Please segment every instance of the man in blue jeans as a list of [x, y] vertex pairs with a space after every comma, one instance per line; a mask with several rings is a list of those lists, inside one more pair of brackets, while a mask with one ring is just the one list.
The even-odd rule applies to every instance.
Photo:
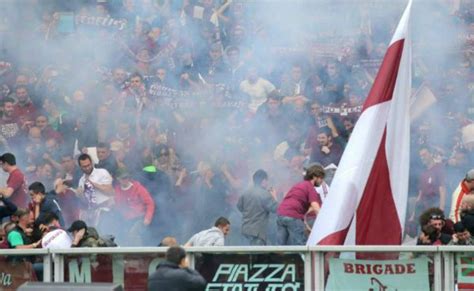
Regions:
[[307, 169], [304, 177], [304, 181], [298, 183], [291, 188], [280, 204], [277, 210], [277, 227], [278, 243], [281, 245], [302, 245], [306, 244], [305, 227], [303, 220], [306, 213], [314, 211], [316, 214], [320, 211], [321, 201], [320, 195], [316, 192], [315, 187], [319, 186], [323, 181], [325, 174], [324, 169], [319, 165], [314, 165]]

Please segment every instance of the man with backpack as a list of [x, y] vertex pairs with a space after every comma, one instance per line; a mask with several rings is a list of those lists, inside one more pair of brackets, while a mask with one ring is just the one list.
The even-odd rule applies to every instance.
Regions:
[[114, 237], [107, 237], [101, 238], [98, 233], [96, 229], [92, 227], [88, 227], [84, 221], [80, 220], [75, 220], [72, 224], [68, 229], [68, 232], [71, 232], [74, 239], [72, 243], [71, 247], [115, 247], [118, 245], [114, 241]]

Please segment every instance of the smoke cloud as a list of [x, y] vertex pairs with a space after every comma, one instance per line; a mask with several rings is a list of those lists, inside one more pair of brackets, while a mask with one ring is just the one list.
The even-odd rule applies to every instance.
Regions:
[[[155, 220], [147, 231], [145, 244], [156, 245], [164, 235], [174, 235], [183, 243], [195, 232], [210, 226], [218, 216], [229, 216], [233, 230], [229, 238], [229, 244], [244, 244], [240, 234], [240, 215], [235, 206], [237, 199], [251, 184], [251, 176], [258, 169], [265, 169], [281, 198], [292, 184], [302, 179], [303, 166], [310, 163], [309, 136], [313, 127], [326, 121], [313, 116], [310, 109], [315, 102], [331, 117], [341, 136], [347, 139], [351, 128], [345, 124], [357, 119], [357, 110], [345, 115], [330, 113], [335, 108], [358, 108], [363, 102], [407, 1], [331, 1], [327, 0], [269, 1], [209, 1], [151, 1], [32, 1], [1, 1], [0, 6], [0, 50], [2, 98], [14, 97], [19, 76], [25, 76], [31, 99], [39, 111], [49, 117], [49, 122], [62, 136], [52, 154], [59, 163], [60, 153], [94, 147], [100, 142], [111, 143], [115, 160], [148, 187], [157, 205]], [[423, 86], [430, 89], [436, 100], [412, 124], [412, 163], [410, 177], [410, 196], [417, 196], [419, 174], [424, 169], [417, 155], [421, 147], [429, 146], [436, 160], [446, 166], [448, 197], [470, 164], [453, 161], [458, 153], [472, 162], [473, 153], [461, 141], [461, 128], [471, 122], [473, 114], [472, 57], [472, 7], [465, 0], [457, 7], [449, 1], [413, 1], [412, 30], [414, 65], [414, 92]], [[46, 161], [32, 151], [24, 151], [34, 143], [24, 127], [20, 138], [9, 141], [7, 149], [18, 155], [20, 168], [33, 172]], [[256, 92], [252, 84], [242, 83], [253, 78], [268, 81]], [[269, 98], [273, 93], [286, 98], [274, 109]], [[142, 170], [151, 164], [166, 176], [159, 176]], [[138, 71], [142, 84], [135, 86], [132, 81]], [[298, 67], [302, 84], [295, 88]], [[59, 177], [64, 173], [58, 167], [51, 175]], [[327, 68], [336, 64], [336, 78]], [[112, 224], [109, 229], [120, 232], [120, 227]], [[222, 7], [220, 15], [212, 14]], [[275, 243], [274, 232], [270, 240]]]

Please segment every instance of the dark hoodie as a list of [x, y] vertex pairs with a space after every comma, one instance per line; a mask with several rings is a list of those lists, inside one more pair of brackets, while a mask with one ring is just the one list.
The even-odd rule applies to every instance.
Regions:
[[2, 206], [0, 206], [0, 221], [5, 217], [11, 216], [17, 209], [17, 206], [10, 201], [9, 199], [4, 199], [6, 198], [2, 197], [1, 196], [0, 201], [2, 201], [4, 205]]
[[206, 286], [206, 281], [197, 271], [187, 268], [181, 268], [177, 265], [168, 261], [164, 261], [158, 265], [156, 271], [149, 276], [148, 281], [148, 289], [151, 290], [181, 291], [192, 290], [204, 290]]
[[461, 214], [461, 221], [471, 234], [471, 236], [474, 236], [474, 209], [470, 209], [472, 210], [464, 210]]
[[56, 215], [58, 217], [60, 225], [64, 228], [65, 226], [64, 220], [62, 214], [61, 209], [57, 200], [57, 195], [55, 191], [54, 190], [47, 193], [46, 194], [44, 199], [40, 205], [40, 213], [37, 219], [35, 220], [39, 223], [40, 223], [42, 222], [46, 213], [52, 213]]

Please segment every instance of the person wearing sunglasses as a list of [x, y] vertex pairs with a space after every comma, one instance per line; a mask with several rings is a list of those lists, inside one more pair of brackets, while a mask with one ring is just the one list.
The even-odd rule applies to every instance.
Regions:
[[[421, 215], [420, 219], [420, 223], [422, 227], [423, 231], [419, 236], [417, 244], [427, 244], [422, 242], [424, 241], [424, 235], [429, 237], [430, 245], [447, 245], [451, 240], [451, 235], [447, 234], [443, 229], [446, 223], [445, 216], [439, 208], [430, 208]], [[429, 236], [426, 231], [428, 226], [433, 231], [429, 231]]]

